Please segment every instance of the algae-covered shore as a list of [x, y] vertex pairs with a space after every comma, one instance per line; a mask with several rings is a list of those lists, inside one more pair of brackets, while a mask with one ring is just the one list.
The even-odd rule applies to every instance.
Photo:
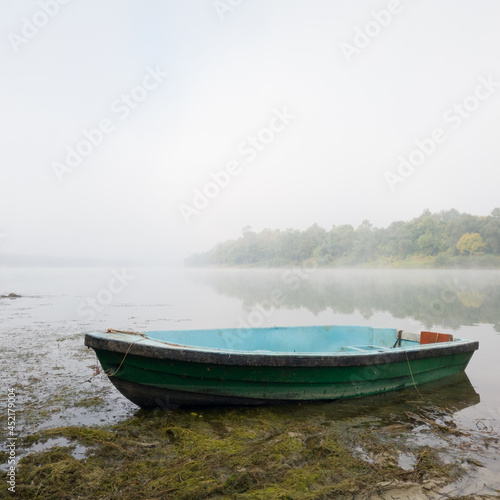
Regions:
[[[51, 429], [40, 434], [40, 439], [67, 437], [66, 446], [56, 446], [47, 451], [30, 455], [22, 460], [19, 476], [18, 498], [166, 498], [185, 499], [208, 498], [331, 498], [337, 496], [352, 498], [386, 488], [395, 481], [421, 484], [437, 478], [435, 485], [457, 476], [459, 472], [455, 465], [442, 465], [436, 452], [425, 446], [418, 450], [417, 463], [411, 471], [398, 468], [398, 452], [390, 445], [378, 441], [363, 421], [334, 423], [319, 414], [313, 419], [289, 417], [291, 409], [282, 414], [272, 410], [259, 409], [250, 411], [232, 410], [223, 413], [210, 411], [186, 412], [165, 411], [143, 412], [133, 419], [108, 429], [92, 429], [73, 427]], [[72, 456], [71, 447], [76, 443], [88, 447], [89, 457], [80, 460]], [[352, 455], [353, 446], [362, 448], [372, 457], [370, 461]]]
[[[50, 429], [30, 438], [31, 442], [64, 437], [64, 442], [43, 452], [32, 454], [22, 460], [18, 477], [17, 498], [183, 498], [276, 498], [359, 498], [397, 486], [401, 489], [423, 485], [430, 489], [458, 477], [460, 470], [455, 464], [443, 464], [437, 452], [426, 446], [416, 450], [415, 466], [406, 470], [398, 467], [398, 452], [394, 446], [381, 440], [365, 420], [333, 422], [318, 414], [315, 419], [293, 418], [272, 410], [259, 409], [250, 411], [232, 410], [224, 413], [209, 411], [187, 412], [163, 411], [145, 412], [126, 422], [107, 429], [76, 427]], [[75, 444], [86, 446], [88, 457], [79, 459], [71, 453]], [[354, 449], [363, 450], [365, 457], [354, 455]]]
[[[15, 499], [142, 499], [163, 498], [174, 499], [231, 498], [254, 499], [321, 499], [325, 498], [370, 499], [409, 498], [413, 499], [466, 498], [495, 498], [486, 494], [481, 497], [452, 496], [461, 480], [483, 465], [477, 457], [478, 447], [498, 447], [498, 436], [484, 430], [462, 428], [453, 422], [451, 404], [464, 405], [453, 394], [436, 405], [435, 394], [444, 387], [430, 385], [420, 397], [410, 391], [375, 397], [327, 403], [251, 408], [224, 408], [173, 410], [137, 410], [133, 416], [114, 425], [96, 426], [71, 426], [45, 429], [20, 439], [20, 446], [42, 450], [23, 457], [19, 465]], [[464, 382], [458, 379], [447, 385], [449, 391]], [[465, 404], [476, 401], [473, 389]]]

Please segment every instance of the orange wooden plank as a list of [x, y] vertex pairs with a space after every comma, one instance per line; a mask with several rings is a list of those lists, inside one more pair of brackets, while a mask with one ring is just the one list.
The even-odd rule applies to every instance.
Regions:
[[422, 331], [420, 338], [420, 344], [426, 344], [444, 342], [448, 342], [452, 340], [452, 335], [434, 332], [426, 331]]

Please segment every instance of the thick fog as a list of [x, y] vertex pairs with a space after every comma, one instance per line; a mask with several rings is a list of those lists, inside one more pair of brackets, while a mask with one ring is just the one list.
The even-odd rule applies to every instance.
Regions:
[[477, 215], [488, 215], [499, 203], [500, 52], [499, 5], [495, 0], [389, 1], [273, 0], [119, 0], [102, 2], [98, 0], [3, 0], [0, 6], [0, 94], [3, 108], [0, 117], [0, 253], [112, 259], [155, 264], [174, 264], [193, 252], [206, 251], [216, 243], [239, 236], [243, 227], [305, 229], [315, 223], [327, 229], [338, 224], [360, 225], [365, 218], [378, 227], [419, 216], [426, 207], [433, 212], [452, 208]]

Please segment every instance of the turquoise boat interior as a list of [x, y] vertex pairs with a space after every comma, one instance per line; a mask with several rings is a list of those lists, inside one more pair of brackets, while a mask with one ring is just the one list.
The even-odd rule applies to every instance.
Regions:
[[[345, 353], [366, 353], [376, 351], [392, 350], [395, 346], [398, 330], [391, 328], [377, 328], [361, 326], [304, 326], [302, 327], [287, 327], [199, 330], [156, 331], [144, 332], [150, 339], [177, 345], [212, 351], [232, 351], [258, 353], [330, 353], [334, 352]], [[403, 338], [396, 348], [421, 348], [420, 342], [413, 340], [407, 340]]]

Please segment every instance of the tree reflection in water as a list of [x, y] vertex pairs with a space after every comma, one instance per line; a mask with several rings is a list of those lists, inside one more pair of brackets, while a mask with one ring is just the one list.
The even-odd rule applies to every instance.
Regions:
[[260, 305], [267, 308], [271, 304], [270, 297], [276, 296], [276, 291], [281, 291], [279, 304], [273, 303], [273, 307], [291, 309], [303, 307], [316, 314], [329, 310], [338, 314], [352, 314], [358, 311], [367, 320], [376, 312], [388, 312], [395, 318], [412, 318], [429, 328], [433, 326], [455, 329], [480, 323], [492, 323], [496, 332], [500, 332], [500, 270], [398, 270], [366, 269], [347, 270], [325, 269], [304, 269], [253, 269], [222, 269], [190, 270], [186, 275], [195, 282], [206, 284], [220, 294], [242, 300], [245, 310]]

